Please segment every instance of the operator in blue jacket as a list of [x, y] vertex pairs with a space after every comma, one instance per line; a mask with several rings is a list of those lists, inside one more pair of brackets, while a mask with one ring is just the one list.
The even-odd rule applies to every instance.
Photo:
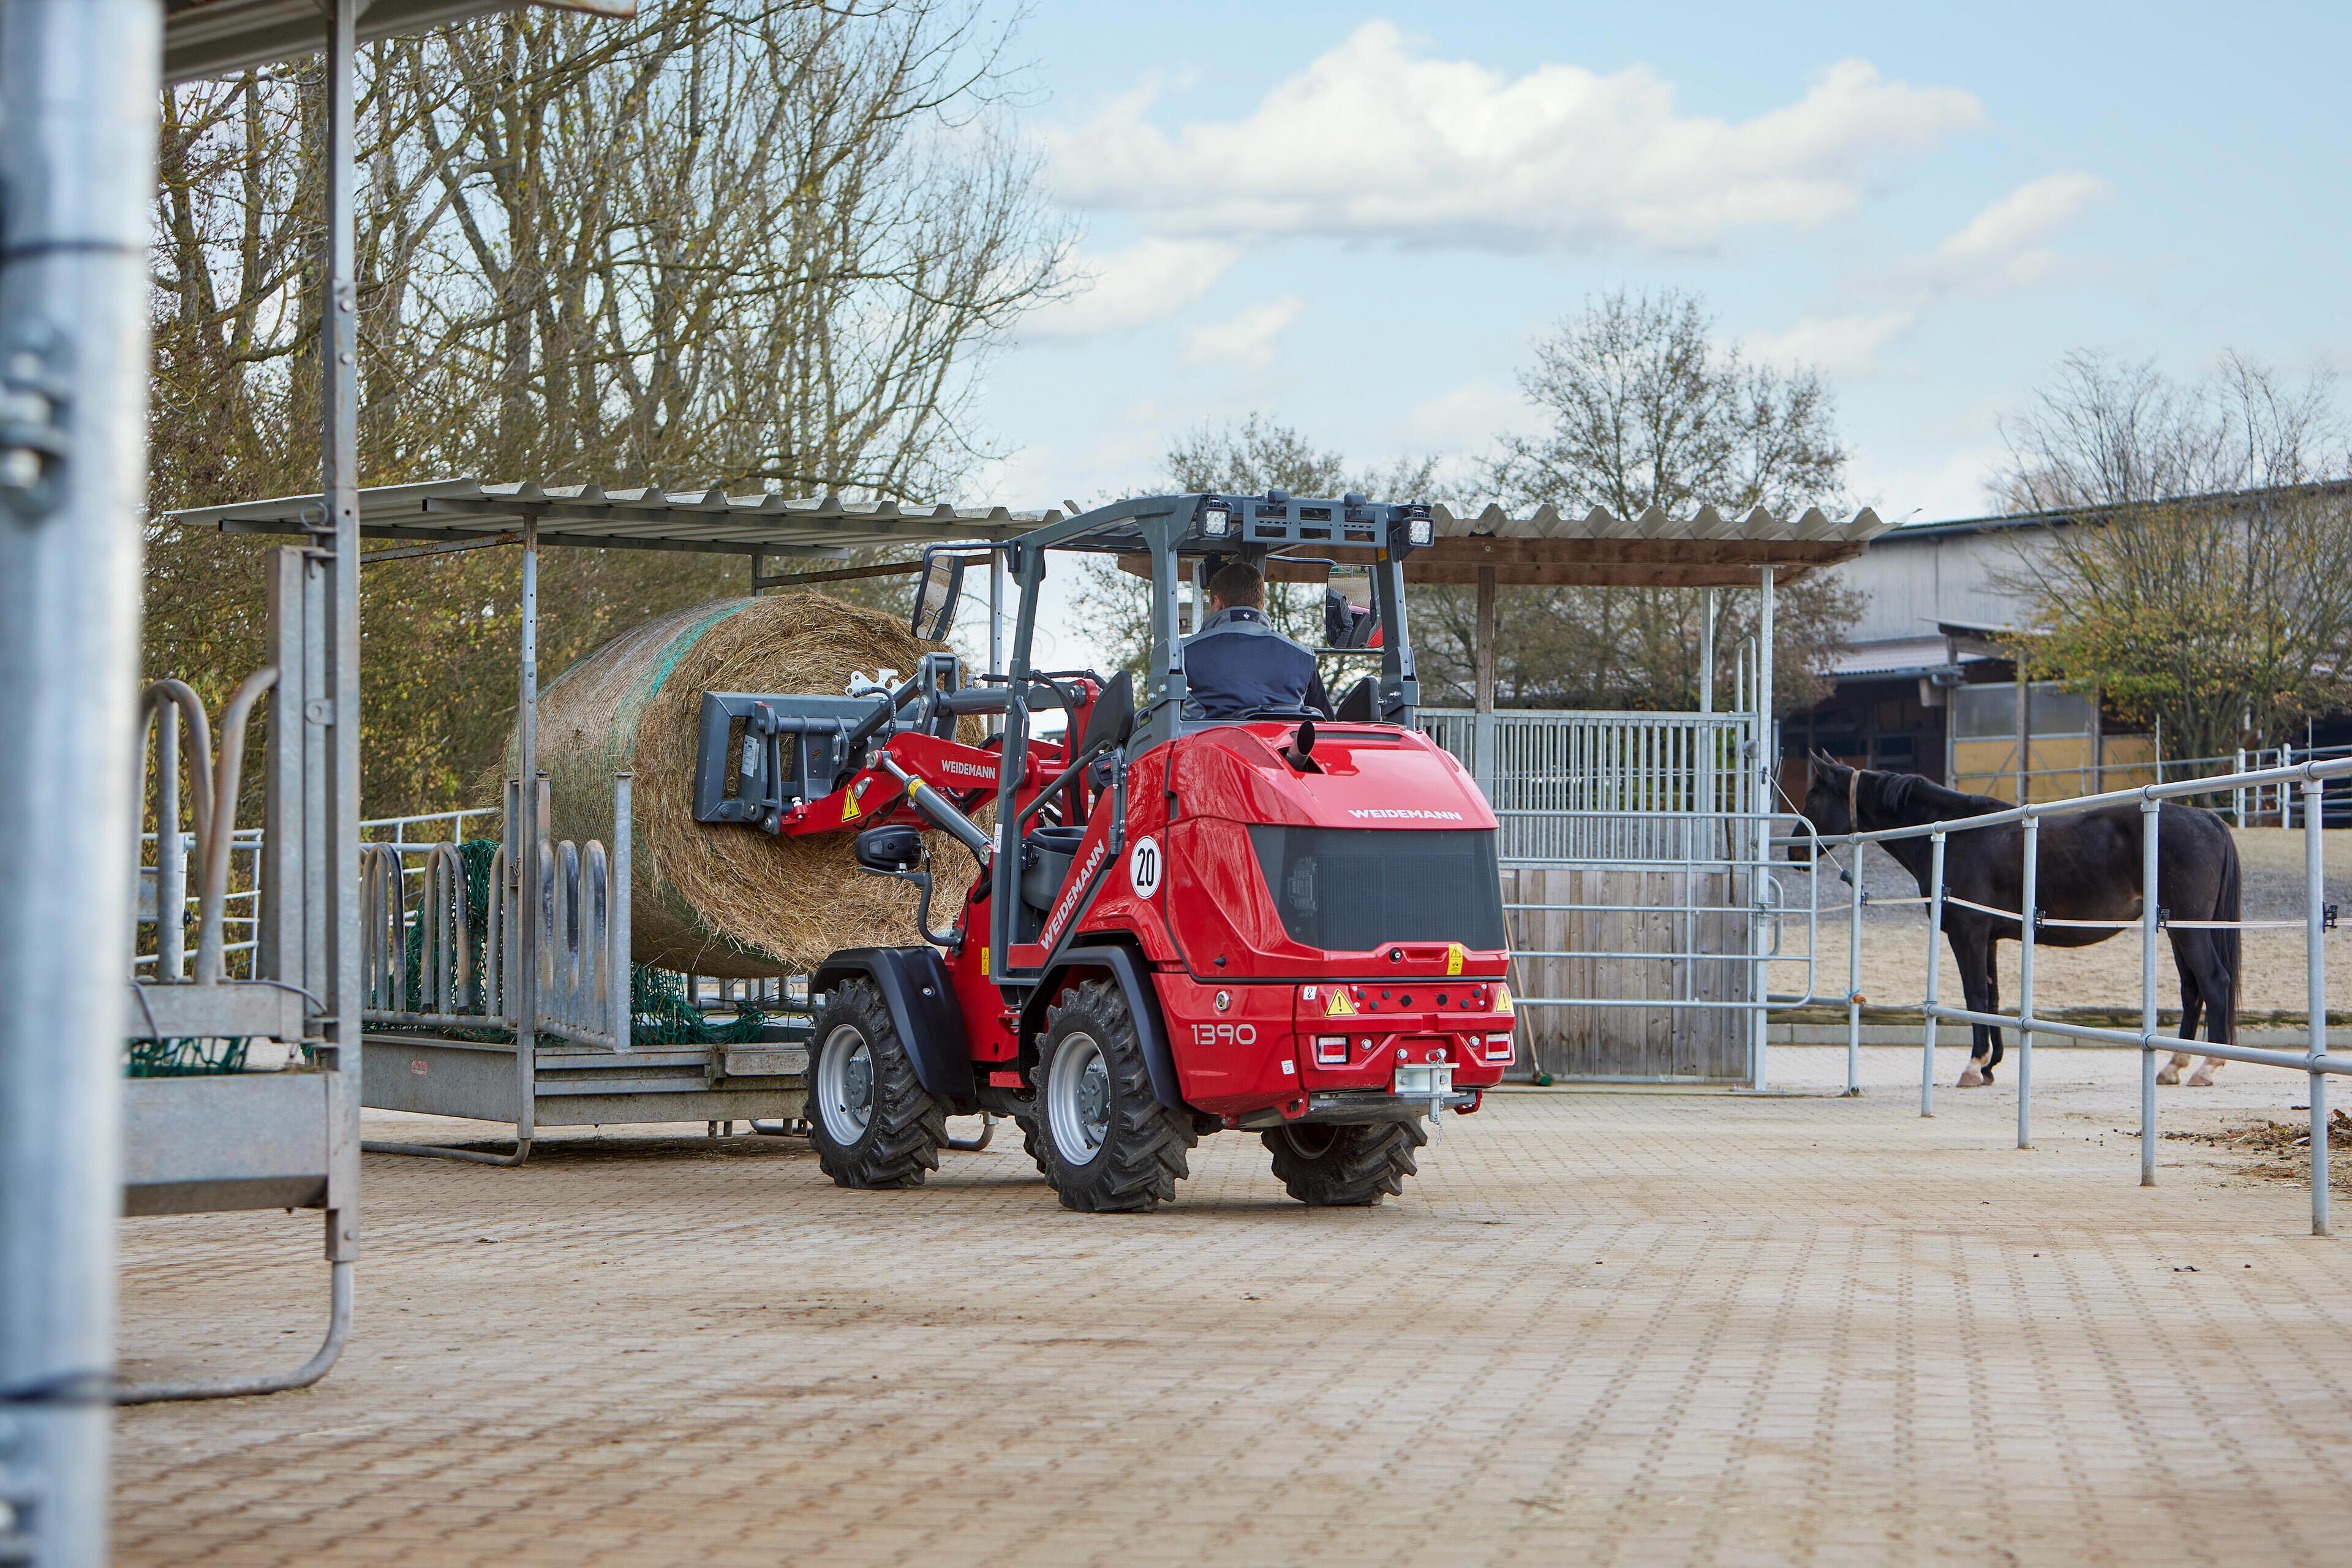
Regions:
[[1245, 563], [1231, 562], [1219, 568], [1206, 582], [1211, 615], [1200, 631], [1183, 641], [1187, 719], [1222, 720], [1253, 717], [1331, 717], [1331, 707], [1313, 652], [1275, 630], [1264, 613], [1265, 585], [1261, 573]]

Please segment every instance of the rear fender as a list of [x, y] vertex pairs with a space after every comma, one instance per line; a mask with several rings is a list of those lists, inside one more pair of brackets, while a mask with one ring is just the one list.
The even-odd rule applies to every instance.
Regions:
[[834, 953], [810, 978], [812, 993], [827, 991], [847, 979], [870, 978], [880, 990], [893, 1024], [911, 1059], [919, 1080], [927, 1092], [968, 1104], [974, 1098], [974, 1082], [967, 1035], [944, 964], [934, 948], [879, 948], [847, 949]]
[[1132, 950], [1115, 946], [1073, 947], [1059, 956], [1024, 1005], [1018, 1036], [1024, 1044], [1043, 1031], [1047, 1006], [1078, 971], [1105, 973], [1119, 987], [1137, 1028], [1157, 1100], [1171, 1110], [1185, 1110], [1170, 1044], [1148, 970]]

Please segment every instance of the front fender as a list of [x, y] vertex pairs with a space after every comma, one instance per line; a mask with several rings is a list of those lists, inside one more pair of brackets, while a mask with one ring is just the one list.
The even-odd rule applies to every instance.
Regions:
[[943, 962], [935, 949], [883, 947], [845, 950], [834, 953], [811, 977], [811, 993], [822, 993], [849, 978], [870, 978], [881, 992], [893, 1024], [912, 1061], [919, 1080], [926, 1092], [970, 1104], [976, 1093], [968, 1039]]
[[1105, 971], [1119, 987], [1135, 1024], [1157, 1100], [1171, 1110], [1186, 1110], [1156, 994], [1146, 968], [1131, 950], [1114, 946], [1089, 946], [1066, 949], [1043, 974], [1023, 1006], [1018, 1036], [1024, 1043], [1043, 1029], [1046, 1006], [1060, 989], [1060, 981], [1072, 971]]

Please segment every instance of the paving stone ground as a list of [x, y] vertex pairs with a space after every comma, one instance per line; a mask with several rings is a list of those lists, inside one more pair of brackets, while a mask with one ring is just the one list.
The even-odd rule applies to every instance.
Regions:
[[[2352, 1555], [2352, 1242], [2311, 1238], [2304, 1190], [2249, 1178], [2221, 1151], [2167, 1142], [2158, 1190], [2136, 1185], [2133, 1055], [2044, 1050], [2037, 1069], [2038, 1147], [2015, 1150], [2011, 1089], [1942, 1093], [1936, 1121], [1916, 1117], [1916, 1056], [1868, 1051], [1864, 1098], [1517, 1092], [1451, 1126], [1404, 1198], [1372, 1211], [1306, 1211], [1281, 1195], [1254, 1137], [1209, 1139], [1177, 1205], [1148, 1218], [1062, 1212], [1008, 1136], [910, 1192], [864, 1194], [833, 1187], [798, 1141], [591, 1135], [552, 1142], [514, 1172], [370, 1156], [359, 1327], [341, 1365], [317, 1389], [270, 1399], [126, 1410], [117, 1428], [117, 1559], [123, 1563], [730, 1564], [1572, 1563], [2345, 1563]], [[324, 1306], [315, 1215], [135, 1220], [124, 1226], [124, 1363], [133, 1377], [295, 1363], [310, 1352]], [[2173, 1125], [2212, 1125], [2300, 1102], [2301, 1078], [2232, 1067], [2218, 1089], [2167, 1091]], [[1843, 1081], [1842, 1052], [1779, 1050], [1775, 1078], [1799, 1086]], [[397, 1136], [462, 1126], [370, 1116]]]

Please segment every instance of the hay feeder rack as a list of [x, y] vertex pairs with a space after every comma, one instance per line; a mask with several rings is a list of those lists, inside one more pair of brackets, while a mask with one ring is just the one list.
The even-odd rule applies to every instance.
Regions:
[[[490, 882], [486, 939], [477, 957], [456, 914], [466, 896], [457, 845], [371, 846], [362, 906], [365, 1107], [510, 1124], [513, 1145], [504, 1151], [369, 1142], [365, 1149], [506, 1165], [525, 1161], [540, 1127], [742, 1121], [769, 1129], [803, 1116], [807, 1050], [792, 1030], [771, 1028], [761, 1039], [670, 1047], [632, 1040], [628, 952], [630, 778], [615, 775], [614, 844], [550, 842], [551, 803], [538, 752], [538, 564], [541, 548], [638, 549], [750, 557], [754, 591], [921, 571], [921, 562], [850, 565], [851, 550], [898, 546], [929, 554], [988, 548], [1060, 517], [996, 509], [918, 508], [660, 488], [485, 484], [466, 479], [366, 489], [356, 493], [359, 536], [394, 543], [363, 558], [373, 561], [509, 546], [520, 552], [518, 774], [508, 785], [503, 841]], [[304, 496], [183, 511], [176, 522], [236, 534], [299, 534], [320, 499]], [[1004, 582], [1000, 553], [990, 550], [991, 664], [1000, 665]], [[834, 751], [831, 734], [814, 748], [783, 747], [780, 732], [772, 765], [806, 771]], [[844, 735], [877, 706], [870, 697], [836, 700]], [[409, 926], [421, 926], [415, 988], [403, 984]], [[720, 726], [741, 718], [717, 694]]]

